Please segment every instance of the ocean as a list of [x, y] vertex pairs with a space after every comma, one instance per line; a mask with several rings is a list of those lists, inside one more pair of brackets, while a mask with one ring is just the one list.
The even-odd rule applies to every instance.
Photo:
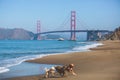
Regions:
[[14, 66], [19, 65], [27, 60], [30, 60], [43, 57], [44, 56], [56, 54], [70, 54], [72, 52], [76, 52], [89, 51], [89, 48], [93, 48], [98, 46], [103, 44], [101, 43], [96, 42], [80, 41], [72, 41], [64, 40], [66, 41], [50, 40], [38, 40], [40, 41], [34, 40], [1, 40], [0, 43], [0, 75], [7, 72], [11, 71], [12, 68], [14, 68]]

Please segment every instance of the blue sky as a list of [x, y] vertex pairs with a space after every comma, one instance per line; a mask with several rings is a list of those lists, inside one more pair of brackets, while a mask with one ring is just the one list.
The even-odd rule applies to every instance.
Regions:
[[[113, 30], [117, 27], [120, 26], [120, 0], [0, 0], [0, 27], [5, 28], [21, 28], [34, 32], [36, 32], [36, 21], [39, 20], [41, 21], [41, 29], [42, 31], [46, 31], [62, 29], [69, 29], [70, 27], [69, 18], [70, 20], [70, 12], [73, 10], [75, 10], [77, 14], [77, 29], [106, 29]], [[67, 24], [62, 24], [65, 23]], [[65, 27], [62, 27], [63, 26]]]

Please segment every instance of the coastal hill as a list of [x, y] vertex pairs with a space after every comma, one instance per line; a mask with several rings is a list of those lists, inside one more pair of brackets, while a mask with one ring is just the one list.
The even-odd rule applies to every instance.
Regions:
[[[10, 29], [0, 28], [0, 40], [37, 40], [37, 38], [34, 38], [35, 33], [25, 30], [21, 28]], [[56, 39], [58, 39], [62, 36], [58, 35], [53, 34], [55, 35], [52, 34], [49, 34], [47, 35], [41, 36], [42, 40]]]
[[29, 40], [33, 39], [34, 33], [31, 32], [20, 28], [10, 29], [0, 28], [0, 40]]
[[103, 40], [120, 40], [120, 27], [117, 28], [111, 33], [105, 35]]

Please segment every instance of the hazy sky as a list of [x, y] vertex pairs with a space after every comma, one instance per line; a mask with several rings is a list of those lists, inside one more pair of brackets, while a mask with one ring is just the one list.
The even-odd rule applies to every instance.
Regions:
[[67, 25], [64, 27], [68, 27], [65, 29], [69, 29], [70, 28], [69, 23], [70, 15], [70, 11], [75, 10], [77, 14], [77, 28], [80, 29], [107, 29], [112, 30], [117, 27], [120, 26], [120, 0], [0, 0], [0, 27], [5, 28], [23, 28], [31, 31], [36, 32], [36, 21], [38, 20], [42, 21], [41, 22], [42, 31], [54, 30], [59, 29], [63, 29], [65, 28], [61, 26]]

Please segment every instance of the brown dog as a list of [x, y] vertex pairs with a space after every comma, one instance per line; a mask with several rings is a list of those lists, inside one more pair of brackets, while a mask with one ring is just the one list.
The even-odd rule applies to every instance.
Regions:
[[57, 66], [55, 67], [56, 71], [63, 77], [64, 75], [65, 77], [66, 71], [72, 73], [73, 75], [77, 75], [76, 74], [73, 69], [74, 65], [75, 64], [71, 64], [67, 65], [61, 66]]
[[76, 74], [73, 69], [74, 65], [75, 64], [69, 64], [66, 68], [67, 71], [72, 73], [73, 75], [77, 75]]
[[49, 69], [46, 68], [45, 71], [45, 78], [52, 77], [56, 76], [55, 75], [55, 69], [56, 68], [52, 67]]
[[65, 74], [65, 68], [62, 66], [56, 66], [55, 68], [56, 70], [60, 75], [61, 76], [63, 77]]

